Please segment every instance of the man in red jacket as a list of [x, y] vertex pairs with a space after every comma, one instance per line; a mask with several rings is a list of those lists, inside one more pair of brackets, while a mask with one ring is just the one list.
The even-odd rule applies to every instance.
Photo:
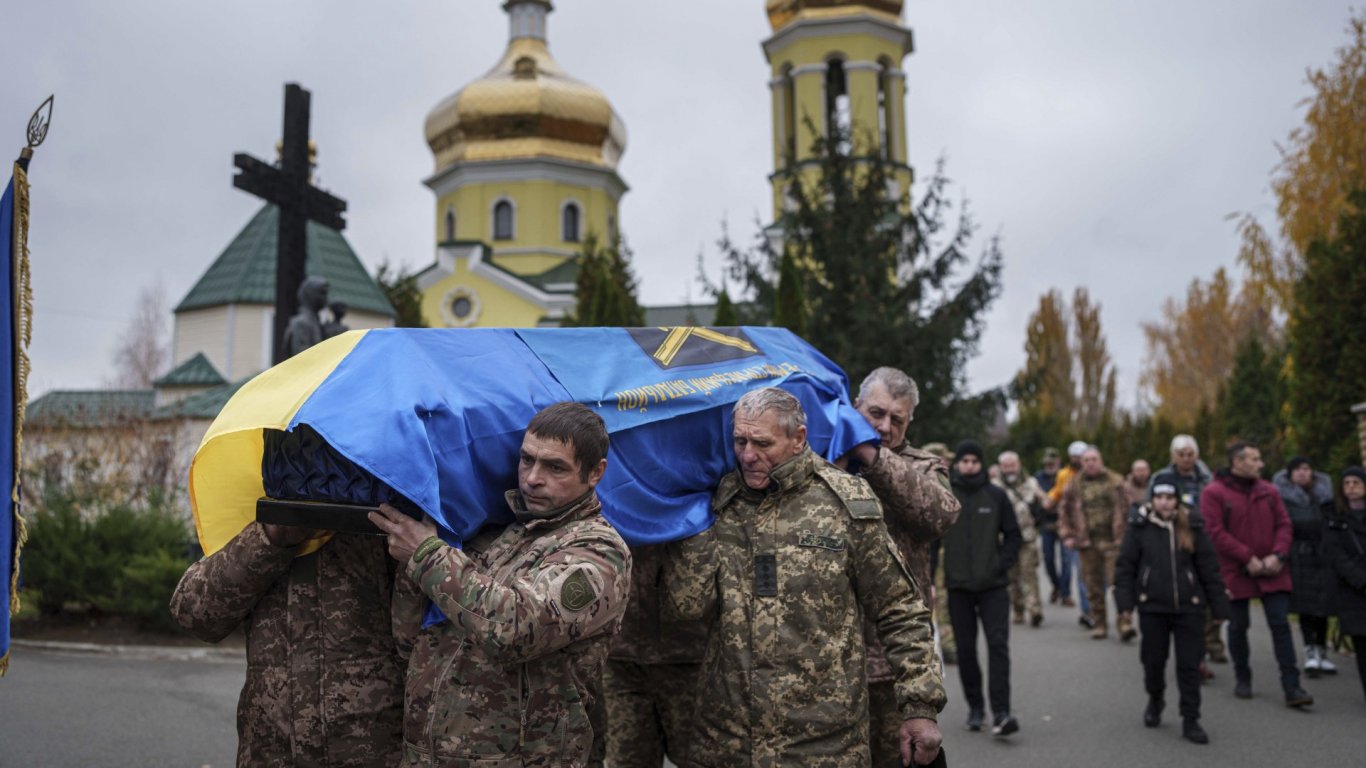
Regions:
[[1221, 472], [1201, 493], [1200, 508], [1205, 521], [1205, 528], [1218, 553], [1222, 577], [1232, 600], [1232, 621], [1228, 630], [1228, 647], [1234, 663], [1236, 677], [1235, 696], [1248, 699], [1252, 696], [1248, 638], [1250, 599], [1260, 597], [1271, 632], [1287, 706], [1299, 708], [1313, 705], [1313, 698], [1301, 687], [1288, 617], [1292, 579], [1286, 566], [1292, 535], [1290, 520], [1275, 486], [1259, 477], [1263, 464], [1258, 447], [1245, 443], [1236, 443], [1228, 449], [1229, 469]]

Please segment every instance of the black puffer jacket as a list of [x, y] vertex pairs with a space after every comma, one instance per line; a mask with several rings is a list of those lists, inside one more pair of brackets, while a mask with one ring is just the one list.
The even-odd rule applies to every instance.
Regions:
[[1366, 511], [1352, 511], [1345, 514], [1335, 513], [1329, 517], [1324, 536], [1324, 556], [1338, 578], [1338, 588], [1336, 594], [1336, 611], [1343, 634], [1366, 635]]
[[1292, 582], [1291, 611], [1301, 615], [1328, 616], [1333, 614], [1335, 602], [1333, 595], [1337, 580], [1322, 555], [1323, 532], [1326, 515], [1331, 514], [1333, 497], [1332, 479], [1323, 472], [1314, 472], [1314, 484], [1307, 490], [1293, 483], [1285, 470], [1280, 470], [1272, 479], [1281, 496], [1292, 524], [1293, 536], [1289, 560]]
[[1114, 597], [1119, 612], [1131, 611], [1136, 607], [1141, 612], [1164, 613], [1203, 613], [1208, 606], [1216, 620], [1231, 618], [1231, 606], [1220, 574], [1216, 551], [1196, 519], [1190, 516], [1189, 508], [1182, 507], [1180, 512], [1192, 520], [1195, 552], [1187, 552], [1179, 547], [1173, 526], [1157, 518], [1146, 504], [1132, 512], [1115, 568]]
[[982, 591], [1008, 586], [1009, 570], [1016, 562], [1022, 543], [1022, 536], [1013, 506], [1004, 491], [990, 483], [985, 472], [967, 476], [952, 472], [952, 490], [962, 506], [958, 518], [932, 550], [932, 566], [943, 546], [945, 588], [973, 591]]

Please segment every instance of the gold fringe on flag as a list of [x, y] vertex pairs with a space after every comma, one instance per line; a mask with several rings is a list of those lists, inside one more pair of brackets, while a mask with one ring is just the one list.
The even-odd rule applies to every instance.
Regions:
[[[27, 531], [20, 505], [20, 487], [22, 434], [27, 401], [27, 380], [30, 368], [30, 360], [27, 350], [31, 341], [33, 302], [29, 255], [27, 239], [29, 223], [29, 186], [26, 173], [18, 162], [13, 167], [14, 191], [14, 225], [11, 273], [14, 277], [14, 300], [13, 333], [15, 348], [15, 374], [14, 381], [15, 417], [13, 440], [14, 450], [14, 474], [12, 481], [11, 506], [15, 538], [15, 548], [12, 575], [9, 587], [10, 599], [8, 607], [11, 617], [20, 611], [21, 605], [18, 587], [20, 553], [27, 538]], [[0, 661], [0, 677], [7, 673], [9, 662], [8, 648]]]

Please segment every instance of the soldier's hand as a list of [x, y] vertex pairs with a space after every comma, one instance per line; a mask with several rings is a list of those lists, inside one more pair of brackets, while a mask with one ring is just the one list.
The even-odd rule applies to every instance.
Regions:
[[942, 736], [936, 722], [926, 718], [914, 718], [903, 721], [899, 733], [901, 759], [904, 766], [909, 766], [913, 764], [928, 765], [937, 758], [942, 741]]
[[273, 546], [281, 548], [289, 548], [296, 547], [318, 532], [304, 527], [262, 523], [266, 537]]
[[370, 512], [368, 516], [371, 522], [387, 535], [389, 555], [399, 561], [404, 562], [410, 559], [420, 543], [437, 534], [436, 525], [429, 516], [424, 515], [422, 520], [415, 520], [387, 504], [381, 504], [378, 512]]

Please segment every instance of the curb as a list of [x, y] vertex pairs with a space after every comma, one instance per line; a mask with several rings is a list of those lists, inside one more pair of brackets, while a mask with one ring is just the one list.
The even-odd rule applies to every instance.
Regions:
[[66, 654], [98, 656], [132, 660], [189, 661], [227, 663], [242, 662], [245, 658], [245, 648], [208, 648], [165, 646], [120, 645], [70, 642], [26, 640], [16, 638], [11, 640], [11, 647], [16, 648]]

